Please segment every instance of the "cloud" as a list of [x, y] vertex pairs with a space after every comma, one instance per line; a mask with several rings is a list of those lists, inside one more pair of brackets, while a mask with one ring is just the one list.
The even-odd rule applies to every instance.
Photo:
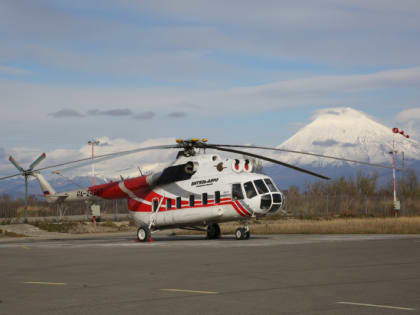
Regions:
[[133, 119], [144, 120], [151, 119], [156, 116], [156, 113], [155, 113], [151, 111], [148, 111], [144, 112], [133, 115]]
[[340, 144], [342, 147], [357, 147], [357, 144], [351, 143], [344, 143]]
[[184, 112], [176, 111], [178, 112], [172, 112], [167, 115], [168, 117], [173, 118], [183, 118], [187, 116], [188, 115]]
[[15, 75], [26, 75], [31, 74], [31, 72], [24, 69], [14, 67], [4, 66], [0, 66], [0, 74]]
[[287, 95], [299, 93], [320, 95], [331, 92], [357, 92], [395, 87], [420, 87], [420, 67], [413, 67], [411, 68], [382, 71], [370, 74], [348, 75], [330, 75], [318, 76], [275, 82], [258, 86], [235, 89], [234, 91], [246, 95], [258, 95], [270, 97], [278, 97], [282, 95]]
[[88, 110], [87, 115], [94, 116], [128, 116], [133, 115], [133, 112], [129, 109], [113, 109], [107, 110], [91, 109], [93, 110]]
[[399, 122], [418, 121], [420, 120], [420, 108], [411, 108], [402, 111], [397, 114], [396, 119]]
[[55, 118], [74, 118], [83, 117], [85, 116], [78, 111], [73, 109], [62, 109], [55, 112], [47, 114]]
[[327, 139], [329, 140], [321, 141], [313, 141], [312, 143], [313, 145], [326, 147], [330, 146], [334, 146], [340, 143], [338, 142], [337, 141], [332, 139]]

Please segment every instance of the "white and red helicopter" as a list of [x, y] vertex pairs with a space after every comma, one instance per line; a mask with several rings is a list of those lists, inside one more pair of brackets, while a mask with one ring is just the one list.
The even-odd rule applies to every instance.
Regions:
[[[152, 231], [175, 228], [206, 231], [208, 240], [221, 237], [220, 222], [239, 221], [245, 223], [235, 231], [235, 236], [237, 240], [249, 239], [250, 233], [247, 222], [252, 218], [259, 218], [276, 213], [284, 207], [285, 197], [269, 176], [255, 171], [255, 158], [271, 162], [324, 179], [330, 178], [265, 156], [233, 148], [262, 149], [311, 155], [388, 168], [392, 167], [311, 153], [266, 147], [241, 145], [208, 144], [206, 139], [194, 139], [184, 140], [178, 139], [177, 144], [147, 147], [97, 156], [94, 161], [98, 162], [121, 156], [149, 150], [176, 149], [180, 150], [175, 161], [168, 167], [157, 173], [127, 179], [65, 192], [57, 193], [42, 175], [40, 171], [76, 163], [92, 163], [91, 158], [87, 158], [37, 169], [34, 168], [46, 157], [45, 152], [25, 171], [11, 156], [9, 159], [21, 173], [1, 178], [1, 179], [24, 175], [27, 188], [27, 178], [32, 175], [38, 180], [46, 200], [51, 203], [78, 201], [93, 201], [97, 199], [127, 199], [129, 214], [139, 227], [137, 233], [137, 240], [143, 242], [150, 240]], [[240, 154], [252, 158], [234, 159], [222, 159], [218, 154], [207, 154], [205, 150], [214, 150]]]

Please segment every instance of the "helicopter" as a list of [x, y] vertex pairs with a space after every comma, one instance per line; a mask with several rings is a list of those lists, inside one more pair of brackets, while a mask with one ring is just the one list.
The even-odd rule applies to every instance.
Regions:
[[[281, 165], [328, 181], [329, 177], [255, 153], [241, 150], [244, 148], [270, 150], [310, 155], [387, 168], [391, 167], [312, 153], [260, 146], [242, 145], [209, 144], [206, 139], [176, 139], [176, 144], [146, 147], [96, 156], [95, 163], [142, 151], [155, 150], [178, 149], [177, 157], [173, 163], [159, 172], [88, 187], [59, 193], [55, 190], [41, 174], [43, 170], [65, 166], [77, 163], [77, 168], [93, 162], [91, 158], [86, 158], [41, 168], [35, 169], [46, 156], [45, 152], [25, 170], [10, 156], [9, 160], [13, 163], [20, 173], [0, 178], [0, 180], [21, 175], [25, 176], [26, 189], [28, 176], [34, 176], [38, 181], [45, 199], [50, 203], [60, 203], [76, 201], [93, 202], [98, 199], [126, 199], [130, 217], [138, 226], [136, 237], [137, 241], [142, 242], [150, 241], [152, 233], [159, 230], [178, 228], [188, 230], [205, 231], [208, 239], [217, 239], [221, 237], [220, 222], [240, 221], [242, 226], [236, 229], [235, 236], [236, 240], [245, 240], [250, 238], [249, 219], [260, 218], [278, 213], [285, 206], [285, 196], [276, 185], [273, 179], [257, 170], [256, 159], [262, 160]], [[220, 151], [243, 155], [244, 158], [225, 158], [213, 153], [207, 154], [207, 150]]]

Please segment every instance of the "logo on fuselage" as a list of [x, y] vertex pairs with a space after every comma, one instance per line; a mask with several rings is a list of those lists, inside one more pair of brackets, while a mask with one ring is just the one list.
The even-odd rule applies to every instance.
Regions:
[[218, 178], [210, 178], [212, 179], [204, 180], [200, 180], [191, 182], [191, 186], [195, 186], [198, 187], [212, 185], [218, 181], [220, 179]]

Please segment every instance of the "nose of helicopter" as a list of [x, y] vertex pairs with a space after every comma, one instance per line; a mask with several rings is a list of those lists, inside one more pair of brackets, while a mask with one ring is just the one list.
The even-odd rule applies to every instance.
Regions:
[[281, 208], [283, 203], [283, 198], [281, 193], [279, 192], [275, 192], [277, 193], [269, 193], [261, 195], [256, 196], [248, 201], [254, 213], [259, 214], [264, 214], [271, 213], [275, 212]]

